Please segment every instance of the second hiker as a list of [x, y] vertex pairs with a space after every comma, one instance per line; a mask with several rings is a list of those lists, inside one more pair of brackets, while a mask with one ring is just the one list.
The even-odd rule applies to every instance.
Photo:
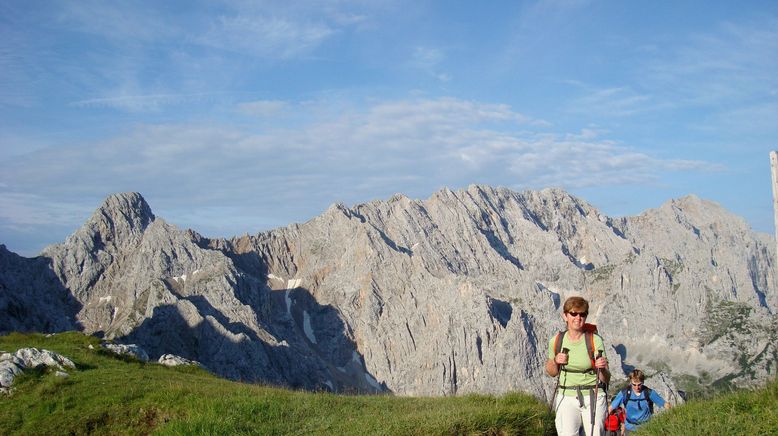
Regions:
[[645, 375], [641, 370], [635, 369], [630, 374], [630, 385], [619, 393], [613, 400], [609, 407], [609, 410], [615, 409], [621, 406], [626, 410], [625, 434], [636, 430], [639, 425], [647, 421], [654, 414], [654, 404], [668, 409], [672, 406], [664, 400], [659, 394], [644, 385]]
[[598, 435], [602, 433], [604, 418], [607, 411], [605, 387], [610, 379], [610, 374], [602, 338], [594, 332], [594, 328], [585, 322], [588, 315], [589, 304], [583, 297], [570, 297], [564, 303], [562, 317], [568, 329], [552, 337], [549, 341], [548, 356], [545, 367], [547, 374], [553, 377], [558, 376], [558, 390], [553, 401], [556, 416], [555, 423], [558, 436], [577, 436], [582, 425], [587, 436]]

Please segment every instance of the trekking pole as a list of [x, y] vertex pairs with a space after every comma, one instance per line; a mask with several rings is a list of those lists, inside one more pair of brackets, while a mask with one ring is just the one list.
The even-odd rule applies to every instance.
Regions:
[[[558, 374], [556, 378], [556, 382], [554, 391], [551, 401], [551, 409], [555, 411], [554, 409], [555, 409], [554, 405], [556, 396], [558, 389], [561, 376], [562, 369], [566, 365], [560, 365], [560, 368]], [[569, 353], [569, 349], [567, 348], [563, 348], [562, 351], [563, 354], [568, 355]]]
[[[600, 368], [596, 368], [596, 378], [594, 396], [592, 400], [594, 404], [590, 404], [591, 416], [591, 426], [589, 435], [593, 436], [593, 432], [596, 415], [596, 410], [598, 393], [600, 380]], [[597, 359], [601, 358], [603, 351], [599, 350], [597, 355]]]

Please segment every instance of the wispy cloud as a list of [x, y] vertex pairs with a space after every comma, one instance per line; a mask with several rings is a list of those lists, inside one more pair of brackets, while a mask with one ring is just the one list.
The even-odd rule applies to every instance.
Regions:
[[421, 70], [426, 74], [435, 78], [443, 82], [447, 82], [451, 80], [451, 76], [448, 74], [440, 71], [440, 64], [445, 60], [445, 55], [443, 51], [437, 48], [418, 46], [414, 48], [412, 56], [412, 63], [414, 67]]
[[246, 2], [226, 2], [223, 9], [211, 19], [206, 33], [189, 35], [192, 42], [205, 46], [261, 58], [285, 60], [309, 56], [323, 44], [336, 36], [353, 29], [357, 29], [370, 20], [375, 8], [381, 9], [380, 3], [373, 6], [359, 2], [346, 1], [332, 2], [299, 2], [265, 1], [260, 3]]
[[256, 101], [241, 103], [237, 106], [238, 111], [246, 115], [263, 118], [273, 116], [278, 114], [289, 107], [289, 103], [283, 101], [273, 100], [260, 100]]
[[[173, 11], [157, 4], [88, 1], [58, 3], [47, 12], [40, 12], [36, 18], [61, 37], [81, 37], [83, 49], [68, 57], [47, 61], [52, 71], [45, 73], [54, 86], [61, 85], [72, 91], [71, 108], [106, 108], [130, 112], [159, 111], [167, 106], [200, 100], [209, 94], [232, 89], [234, 83], [244, 84], [254, 68], [260, 69], [285, 62], [310, 60], [326, 42], [368, 23], [373, 9], [355, 2], [289, 4], [283, 1], [198, 3], [184, 9]], [[18, 61], [21, 52], [15, 46], [0, 44], [0, 64], [18, 80], [27, 81], [28, 89], [42, 86], [29, 83], [33, 62], [23, 64]], [[24, 105], [23, 97], [15, 95], [14, 87], [0, 85], [0, 95], [5, 95], [5, 101]], [[37, 40], [39, 51], [57, 45], [56, 40]]]
[[587, 115], [601, 123], [621, 123], [625, 117], [637, 120], [640, 116], [649, 115], [655, 119], [662, 115], [673, 119], [672, 124], [685, 123], [685, 128], [712, 132], [753, 131], [755, 126], [769, 127], [778, 110], [778, 21], [774, 18], [765, 18], [754, 22], [744, 23], [724, 23], [702, 33], [675, 35], [671, 41], [642, 49], [643, 57], [625, 69], [623, 74], [607, 81], [605, 85], [573, 79], [563, 81], [571, 90], [564, 104], [567, 113]]
[[670, 90], [690, 104], [703, 104], [737, 100], [749, 97], [775, 95], [778, 88], [778, 41], [778, 18], [767, 18], [758, 22], [722, 24], [715, 32], [701, 33], [692, 36], [677, 47], [648, 60], [641, 70], [645, 72], [643, 77], [650, 86]]
[[621, 117], [630, 116], [642, 112], [659, 109], [657, 104], [650, 95], [640, 94], [627, 87], [614, 87], [604, 89], [588, 89], [582, 97], [575, 98], [568, 103], [568, 110], [573, 113], [581, 113], [603, 117]]
[[504, 72], [522, 69], [536, 62], [538, 57], [545, 56], [547, 50], [568, 35], [569, 22], [580, 20], [580, 11], [592, 2], [589, 0], [541, 0], [520, 3], [511, 27], [511, 32], [500, 51], [499, 58], [493, 68]]
[[97, 0], [86, 0], [77, 2], [64, 2], [56, 5], [54, 9], [56, 21], [59, 25], [85, 33], [109, 39], [113, 42], [124, 44], [153, 43], [178, 38], [185, 29], [179, 27], [177, 22], [171, 22], [160, 9], [147, 4], [146, 5], [130, 2], [104, 2]]
[[605, 140], [585, 140], [569, 141], [553, 135], [529, 140], [526, 145], [527, 153], [509, 157], [511, 171], [521, 176], [517, 186], [533, 188], [548, 186], [560, 186], [569, 189], [631, 185], [648, 185], [659, 186], [663, 178], [670, 172], [719, 172], [726, 169], [720, 164], [696, 160], [664, 159]]
[[154, 110], [159, 110], [165, 106], [195, 101], [200, 101], [206, 98], [213, 97], [216, 93], [190, 93], [186, 94], [164, 94], [142, 95], [119, 95], [111, 97], [95, 98], [76, 101], [71, 103], [71, 106], [78, 107], [104, 107], [124, 110], [134, 112], [138, 112]]
[[[231, 126], [207, 127], [183, 124], [173, 125], [139, 126], [121, 137], [80, 146], [36, 151], [0, 164], [0, 182], [21, 191], [36, 193], [32, 197], [5, 197], [16, 218], [27, 216], [36, 222], [52, 218], [23, 207], [38, 203], [42, 211], [52, 199], [99, 197], [115, 191], [139, 191], [164, 200], [170, 209], [194, 203], [227, 206], [245, 203], [246, 198], [264, 198], [253, 209], [259, 218], [267, 214], [266, 209], [297, 210], [299, 215], [313, 217], [334, 201], [365, 201], [401, 192], [416, 196], [427, 195], [444, 185], [458, 188], [477, 181], [523, 188], [554, 185], [570, 188], [631, 183], [654, 183], [671, 171], [716, 171], [722, 168], [703, 161], [665, 160], [600, 137], [595, 129], [569, 134], [542, 131], [545, 127], [507, 106], [449, 98], [381, 102], [346, 112], [323, 114], [326, 102], [292, 106], [294, 111], [309, 111], [314, 121], [291, 130], [279, 128], [259, 134]], [[276, 109], [286, 107], [290, 103], [259, 101], [241, 107], [273, 118]]]
[[255, 56], [286, 59], [291, 58], [308, 53], [336, 33], [335, 29], [325, 22], [318, 21], [304, 21], [283, 17], [270, 17], [242, 13], [235, 15], [223, 16], [213, 23], [211, 30], [201, 37], [194, 39], [199, 43], [224, 50], [248, 53]]
[[745, 23], [726, 23], [719, 26], [713, 31], [693, 35], [674, 48], [650, 58], [640, 67], [639, 79], [659, 101], [673, 102], [674, 107], [687, 108], [704, 108], [708, 115], [703, 121], [710, 126], [747, 131], [751, 130], [754, 123], [748, 121], [749, 116], [766, 126], [771, 124], [777, 109], [778, 81], [778, 20], [772, 16]]
[[37, 226], [44, 225], [48, 226], [61, 224], [68, 225], [75, 225], [92, 211], [94, 206], [86, 206], [68, 201], [58, 201], [54, 199], [34, 194], [11, 192], [5, 190], [6, 186], [0, 186], [0, 225], [18, 230], [22, 230]]

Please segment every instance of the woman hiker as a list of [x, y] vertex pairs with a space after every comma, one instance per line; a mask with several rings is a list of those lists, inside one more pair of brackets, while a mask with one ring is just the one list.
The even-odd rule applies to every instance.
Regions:
[[603, 423], [607, 410], [605, 386], [609, 382], [610, 374], [602, 338], [594, 332], [591, 325], [585, 323], [589, 308], [588, 302], [583, 297], [570, 297], [564, 303], [562, 317], [568, 329], [552, 337], [549, 341], [548, 357], [545, 367], [547, 373], [552, 377], [559, 377], [557, 381], [558, 385], [553, 402], [556, 415], [555, 422], [557, 433], [561, 436], [577, 436], [582, 425], [587, 436], [602, 435]]
[[616, 396], [609, 406], [609, 410], [615, 409], [621, 406], [626, 410], [625, 434], [636, 430], [639, 425], [649, 420], [653, 414], [654, 405], [668, 409], [672, 406], [667, 402], [658, 394], [644, 385], [645, 375], [641, 370], [635, 369], [630, 374], [630, 385]]

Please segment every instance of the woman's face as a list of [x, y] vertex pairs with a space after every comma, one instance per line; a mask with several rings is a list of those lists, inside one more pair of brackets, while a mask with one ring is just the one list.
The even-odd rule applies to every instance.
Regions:
[[583, 309], [573, 309], [563, 314], [563, 318], [567, 324], [568, 330], [578, 331], [582, 330], [586, 320], [588, 313], [581, 310]]
[[639, 379], [635, 380], [631, 380], [631, 386], [634, 392], [638, 394], [639, 394], [642, 388], [643, 384]]

